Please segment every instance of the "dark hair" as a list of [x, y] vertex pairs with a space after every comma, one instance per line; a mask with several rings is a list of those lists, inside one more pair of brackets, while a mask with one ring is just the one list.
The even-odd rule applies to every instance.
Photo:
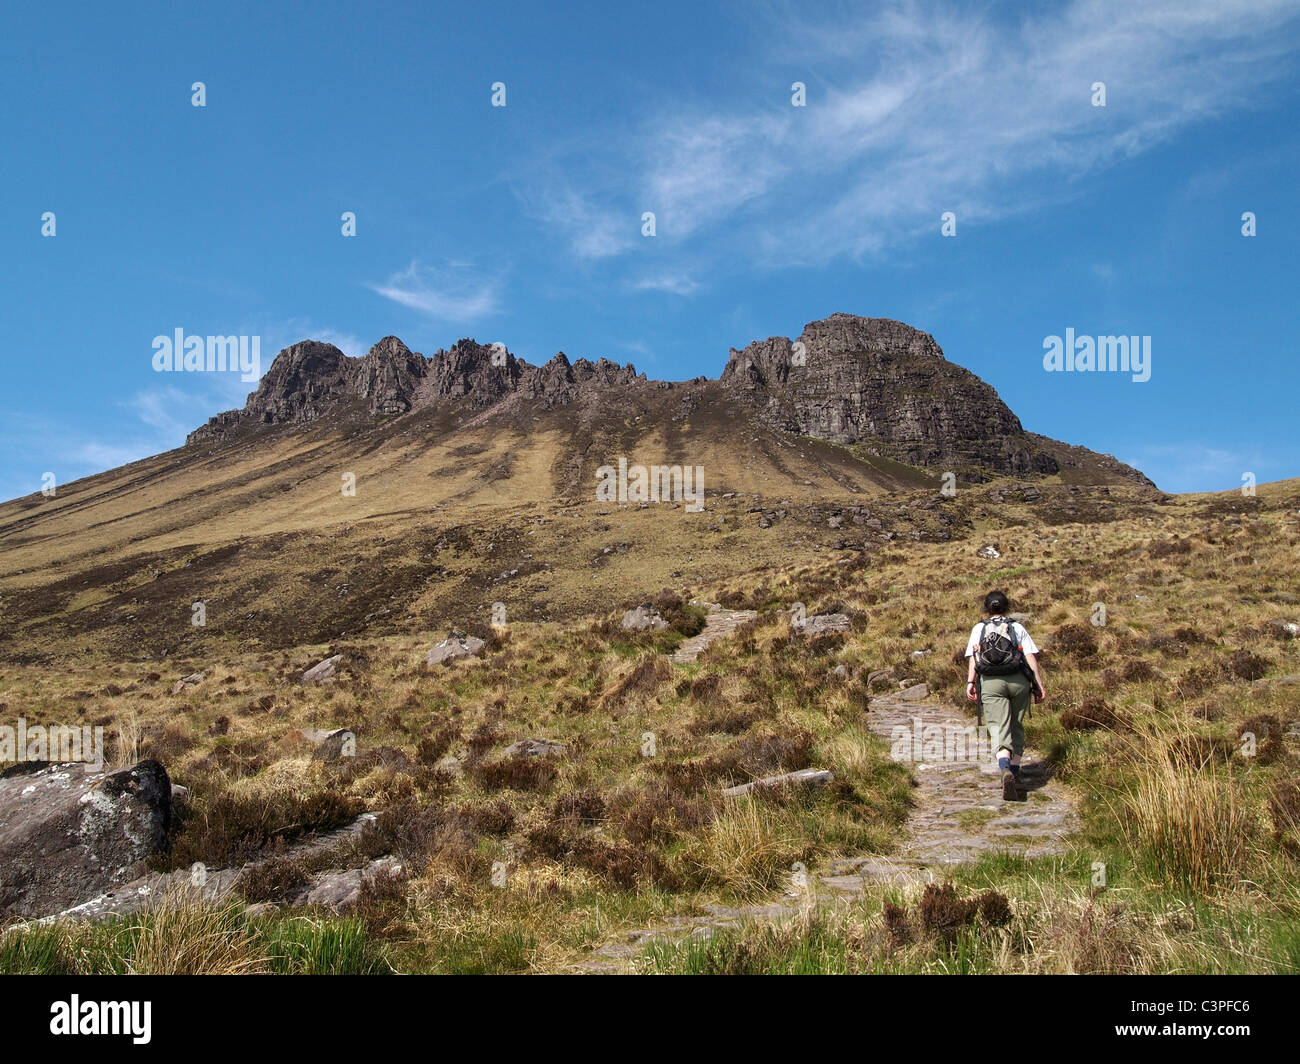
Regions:
[[990, 616], [1003, 616], [1010, 608], [1010, 601], [1004, 592], [999, 590], [992, 590], [985, 596], [983, 605], [985, 613]]

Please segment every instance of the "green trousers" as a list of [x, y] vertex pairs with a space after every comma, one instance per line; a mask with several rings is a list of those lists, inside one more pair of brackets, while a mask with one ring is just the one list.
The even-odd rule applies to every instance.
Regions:
[[1020, 673], [1004, 676], [984, 676], [979, 679], [980, 702], [989, 732], [990, 744], [994, 753], [1001, 749], [1008, 749], [1017, 758], [1024, 753], [1025, 738], [1023, 719], [1032, 702], [1033, 687], [1030, 679]]

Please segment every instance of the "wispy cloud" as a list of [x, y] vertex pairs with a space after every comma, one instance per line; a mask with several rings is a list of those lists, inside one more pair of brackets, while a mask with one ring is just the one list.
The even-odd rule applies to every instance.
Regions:
[[[771, 265], [811, 264], [881, 253], [920, 234], [938, 235], [941, 212], [956, 211], [960, 226], [1020, 214], [1077, 194], [1087, 177], [1167, 141], [1196, 123], [1248, 104], [1256, 105], [1295, 68], [1296, 0], [1173, 0], [1135, 5], [1127, 0], [1081, 0], [1022, 17], [982, 5], [964, 9], [905, 0], [854, 18], [840, 8], [832, 19], [814, 21], [781, 8], [756, 38], [779, 42], [779, 53], [747, 57], [746, 71], [764, 71], [764, 84], [752, 79], [741, 86], [750, 105], [670, 99], [627, 133], [597, 128], [588, 142], [538, 172], [546, 190], [529, 195], [549, 207], [539, 214], [583, 258], [610, 257], [632, 249], [640, 209], [656, 211], [657, 241], [685, 257], [739, 255]], [[807, 68], [808, 106], [790, 107], [788, 83], [768, 84], [775, 63], [783, 70]], [[1107, 107], [1092, 107], [1092, 84], [1106, 83]]]
[[127, 404], [145, 424], [170, 438], [182, 437], [196, 426], [186, 416], [196, 402], [194, 395], [173, 387], [165, 387], [138, 392]]
[[652, 291], [663, 292], [683, 296], [690, 295], [700, 290], [701, 285], [691, 277], [685, 274], [665, 274], [637, 279], [629, 284], [629, 288], [634, 291]]
[[598, 261], [625, 253], [633, 247], [638, 232], [640, 213], [630, 207], [619, 209], [607, 203], [598, 207], [589, 193], [580, 191], [561, 176], [553, 174], [542, 178], [537, 186], [529, 186], [517, 181], [510, 182], [512, 189], [527, 209], [542, 221], [545, 226], [567, 244], [572, 255], [579, 260]]
[[498, 278], [484, 275], [463, 263], [452, 263], [440, 268], [427, 267], [414, 260], [408, 267], [393, 274], [382, 284], [369, 285], [373, 290], [384, 297], [436, 320], [457, 323], [471, 322], [498, 311], [501, 283]]

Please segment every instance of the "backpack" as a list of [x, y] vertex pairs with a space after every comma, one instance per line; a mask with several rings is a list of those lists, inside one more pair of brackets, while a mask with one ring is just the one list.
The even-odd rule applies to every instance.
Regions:
[[1003, 676], [1027, 671], [1027, 664], [1015, 633], [1012, 621], [1004, 617], [993, 617], [983, 623], [976, 656], [976, 669], [980, 676]]

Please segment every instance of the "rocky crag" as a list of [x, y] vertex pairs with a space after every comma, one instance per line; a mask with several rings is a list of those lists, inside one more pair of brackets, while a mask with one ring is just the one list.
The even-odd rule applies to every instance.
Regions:
[[428, 357], [411, 351], [398, 337], [384, 337], [362, 358], [350, 358], [333, 345], [306, 340], [281, 351], [242, 410], [222, 412], [188, 436], [188, 445], [219, 441], [242, 426], [306, 424], [345, 411], [362, 412], [372, 418], [394, 418], [431, 406], [454, 406], [474, 412], [519, 411], [520, 404], [549, 409], [592, 397], [625, 397], [643, 389], [679, 391], [679, 409], [689, 411], [707, 400], [729, 403], [763, 424], [787, 433], [854, 447], [864, 453], [912, 467], [947, 470], [976, 481], [992, 475], [1048, 475], [1083, 467], [1102, 470], [1105, 476], [1149, 485], [1140, 473], [1114, 460], [1027, 432], [992, 387], [967, 370], [947, 360], [931, 336], [900, 322], [838, 313], [807, 325], [797, 340], [774, 336], [731, 352], [720, 378], [677, 382], [650, 381], [630, 364], [621, 366], [606, 359], [570, 361], [562, 351], [540, 367], [517, 358], [503, 347], [465, 339]]

